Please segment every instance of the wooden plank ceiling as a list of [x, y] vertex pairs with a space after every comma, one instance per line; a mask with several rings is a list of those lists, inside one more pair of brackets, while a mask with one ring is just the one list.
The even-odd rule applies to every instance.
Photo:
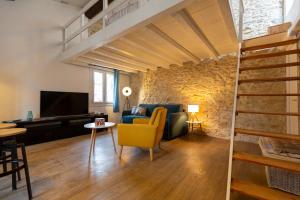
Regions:
[[238, 43], [236, 37], [229, 8], [224, 8], [222, 4], [222, 0], [196, 0], [185, 8], [171, 15], [166, 15], [157, 19], [149, 24], [122, 37], [117, 39], [110, 43], [104, 46], [75, 57], [72, 62], [76, 62], [82, 64], [90, 64], [119, 69], [129, 72], [145, 72], [148, 70], [154, 70], [158, 67], [167, 68], [173, 64], [180, 65], [184, 62], [191, 61], [198, 63], [204, 58], [216, 58], [221, 55], [227, 54], [236, 51]]

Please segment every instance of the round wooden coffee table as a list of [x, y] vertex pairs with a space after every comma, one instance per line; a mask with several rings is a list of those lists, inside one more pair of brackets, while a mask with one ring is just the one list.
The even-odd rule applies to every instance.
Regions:
[[16, 126], [16, 124], [12, 123], [0, 123], [0, 129], [4, 129], [17, 127]]
[[96, 136], [97, 129], [108, 129], [109, 133], [110, 132], [112, 139], [114, 150], [117, 154], [117, 152], [114, 139], [113, 132], [113, 128], [116, 124], [112, 122], [105, 122], [105, 125], [100, 126], [96, 126], [96, 124], [94, 123], [85, 124], [84, 127], [90, 129], [92, 129], [91, 137], [91, 141], [89, 155], [89, 160], [91, 156], [92, 148], [94, 151], [95, 146]]

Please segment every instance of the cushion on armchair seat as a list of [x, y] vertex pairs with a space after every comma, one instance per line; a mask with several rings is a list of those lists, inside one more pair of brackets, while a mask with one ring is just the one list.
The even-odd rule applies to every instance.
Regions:
[[138, 118], [147, 118], [145, 116], [135, 115], [126, 115], [128, 116], [123, 116], [122, 119], [122, 123], [126, 123], [131, 124], [133, 123], [133, 119]]

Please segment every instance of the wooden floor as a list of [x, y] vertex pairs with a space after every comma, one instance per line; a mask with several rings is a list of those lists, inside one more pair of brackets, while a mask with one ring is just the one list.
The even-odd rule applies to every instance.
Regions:
[[[192, 135], [161, 143], [163, 150], [156, 149], [154, 155], [154, 162], [149, 161], [148, 151], [137, 148], [124, 147], [123, 158], [120, 162], [114, 152], [110, 135], [99, 134], [96, 143], [95, 155], [89, 164], [88, 157], [90, 140], [89, 135], [30, 146], [27, 149], [34, 199], [72, 199], [127, 200], [157, 200], [161, 199], [168, 200], [221, 200], [225, 198], [229, 141], [213, 138], [206, 136]], [[11, 200], [27, 199], [27, 194], [24, 178], [18, 183], [18, 191], [11, 191], [11, 177], [5, 177], [0, 180], [0, 199]], [[266, 184], [264, 171], [263, 167], [241, 163], [237, 164], [234, 174], [245, 179], [250, 179], [257, 183]], [[259, 152], [258, 147], [252, 144], [243, 143], [238, 145], [253, 152]], [[234, 199], [249, 199], [238, 194], [234, 194]]]

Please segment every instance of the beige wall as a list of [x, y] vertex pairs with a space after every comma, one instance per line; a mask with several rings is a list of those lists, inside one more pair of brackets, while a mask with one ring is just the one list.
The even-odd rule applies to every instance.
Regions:
[[[29, 110], [33, 111], [34, 117], [39, 117], [40, 91], [43, 90], [62, 91], [77, 92], [90, 92], [90, 70], [86, 68], [55, 62], [62, 49], [61, 43], [62, 39], [62, 33], [61, 29], [64, 24], [78, 12], [78, 9], [50, 0], [23, 0], [19, 1], [0, 1], [0, 101], [0, 121], [25, 118]], [[91, 107], [90, 111], [108, 112], [111, 116], [111, 106]], [[128, 80], [127, 76], [121, 80]], [[112, 117], [114, 119], [119, 117]]]

